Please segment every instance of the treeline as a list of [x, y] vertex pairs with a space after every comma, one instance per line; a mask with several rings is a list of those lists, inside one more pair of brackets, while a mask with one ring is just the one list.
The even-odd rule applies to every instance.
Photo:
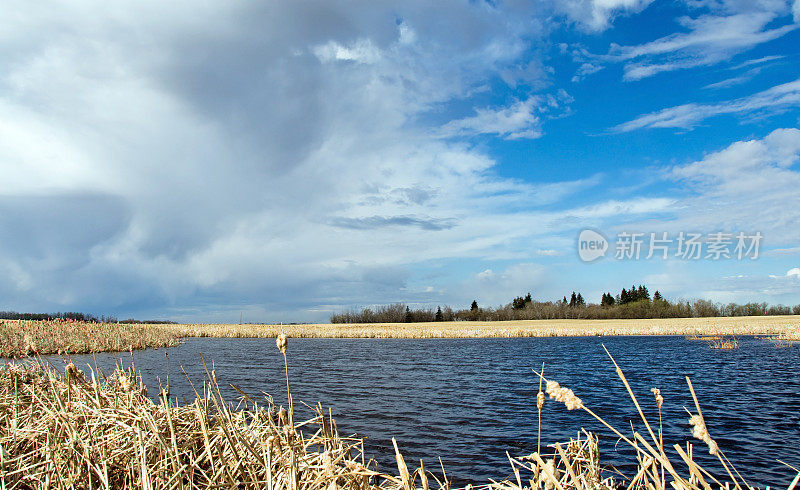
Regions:
[[118, 320], [114, 317], [109, 317], [102, 315], [99, 318], [91, 314], [76, 312], [39, 313], [20, 313], [12, 311], [0, 311], [0, 319], [15, 320], [56, 320], [56, 319], [98, 323], [101, 322], [115, 322]]
[[409, 323], [443, 321], [454, 321], [459, 319], [454, 311], [449, 307], [438, 307], [435, 309], [427, 309], [423, 308], [411, 310], [406, 304], [400, 303], [393, 304], [358, 310], [353, 309], [349, 311], [340, 313], [333, 314], [330, 319], [331, 323]]
[[411, 309], [408, 305], [400, 303], [333, 314], [330, 318], [331, 323], [403, 323], [449, 321], [486, 321], [564, 319], [631, 319], [782, 315], [800, 315], [800, 305], [789, 306], [750, 302], [745, 304], [729, 303], [717, 303], [706, 300], [679, 301], [669, 301], [657, 290], [651, 296], [647, 286], [639, 285], [629, 289], [623, 288], [616, 296], [608, 292], [602, 295], [600, 303], [587, 303], [580, 292], [573, 292], [557, 301], [540, 301], [533, 299], [531, 294], [514, 298], [510, 303], [495, 308], [479, 306], [474, 300], [469, 309], [455, 310], [448, 306], [433, 308]]
[[160, 324], [175, 323], [175, 322], [163, 320], [140, 320], [130, 319], [119, 321], [116, 317], [103, 315], [98, 317], [94, 315], [80, 312], [35, 313], [22, 313], [11, 311], [0, 311], [0, 319], [5, 320], [27, 320], [50, 321], [59, 319], [62, 320], [69, 320], [93, 323], [119, 323], [142, 324]]

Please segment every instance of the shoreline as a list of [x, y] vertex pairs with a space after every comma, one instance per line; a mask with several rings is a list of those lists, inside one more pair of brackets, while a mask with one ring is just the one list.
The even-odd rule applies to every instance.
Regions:
[[296, 338], [350, 338], [407, 339], [565, 337], [696, 335], [731, 336], [749, 336], [754, 335], [775, 336], [783, 340], [800, 341], [800, 315], [782, 316], [725, 317], [650, 319], [589, 320], [573, 319], [502, 321], [489, 322], [471, 321], [418, 323], [261, 325], [257, 324], [142, 324], [92, 323], [63, 321], [0, 320], [0, 358], [16, 358], [35, 355], [116, 352], [174, 346], [183, 338], [201, 337], [231, 338], [274, 338], [281, 334]]
[[500, 321], [474, 321], [407, 323], [269, 325], [247, 324], [198, 324], [164, 325], [169, 330], [178, 333], [180, 337], [248, 337], [257, 338], [274, 337], [282, 333], [298, 338], [505, 338], [573, 336], [694, 335], [720, 335], [727, 336], [750, 335], [797, 335], [800, 331], [800, 315], [783, 316], [727, 317], [644, 319], [587, 320], [577, 319]]

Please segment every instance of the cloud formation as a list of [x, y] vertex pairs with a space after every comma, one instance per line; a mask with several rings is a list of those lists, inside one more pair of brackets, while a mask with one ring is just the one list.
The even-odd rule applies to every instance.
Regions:
[[634, 119], [611, 128], [615, 132], [627, 132], [641, 129], [656, 128], [677, 128], [691, 130], [706, 120], [721, 115], [734, 115], [745, 116], [760, 111], [780, 111], [800, 106], [800, 79], [782, 84], [752, 95], [732, 100], [711, 104], [703, 104], [691, 103], [664, 109], [651, 113], [642, 115]]
[[[12, 309], [35, 311], [77, 310], [189, 320], [232, 321], [244, 310], [253, 321], [323, 320], [335, 309], [365, 302], [459, 303], [478, 290], [486, 302], [500, 301], [529, 284], [543, 284], [551, 272], [537, 260], [559, 260], [569, 252], [576, 227], [649, 219], [677, 212], [680, 202], [668, 195], [608, 196], [603, 187], [619, 185], [599, 170], [539, 179], [537, 158], [526, 160], [537, 178], [512, 178], [498, 170], [498, 156], [481, 143], [490, 139], [522, 145], [542, 143], [553, 120], [571, 112], [572, 96], [555, 84], [556, 71], [542, 51], [555, 17], [594, 32], [609, 28], [615, 18], [643, 12], [650, 1], [600, 0], [534, 4], [447, 1], [390, 5], [375, 1], [353, 9], [349, 1], [273, 2], [262, 5], [237, 0], [218, 4], [190, 2], [138, 2], [135, 7], [91, 1], [38, 5], [14, 1], [5, 8], [11, 21], [0, 38], [0, 298]], [[799, 81], [743, 98], [646, 115], [615, 128], [622, 132], [651, 127], [690, 128], [715, 115], [796, 106]], [[796, 174], [792, 167], [795, 136], [788, 130], [728, 151], [726, 160], [748, 150], [787, 187]], [[687, 23], [689, 32], [641, 47], [621, 47], [616, 55], [629, 64], [696, 49], [703, 25]], [[711, 177], [688, 167], [671, 175], [683, 186]], [[752, 20], [751, 39], [775, 36], [777, 27]], [[434, 273], [452, 262], [467, 263], [476, 270]], [[577, 76], [591, 76], [603, 63], [586, 62]], [[502, 261], [491, 275], [475, 276], [492, 261]], [[713, 183], [706, 186], [721, 192], [735, 182]], [[712, 206], [714, 195], [710, 194], [695, 204]], [[499, 85], [503, 97], [485, 96]], [[738, 171], [758, 173], [743, 163]], [[774, 195], [790, 197], [781, 186]]]

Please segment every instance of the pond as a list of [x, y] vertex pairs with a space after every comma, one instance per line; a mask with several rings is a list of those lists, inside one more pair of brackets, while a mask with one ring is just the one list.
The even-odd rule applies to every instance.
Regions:
[[[777, 348], [765, 340], [743, 337], [737, 350], [711, 350], [704, 342], [679, 337], [640, 336], [636, 337], [565, 337], [497, 339], [289, 339], [288, 354], [291, 387], [297, 409], [302, 402], [330, 407], [342, 435], [367, 435], [366, 448], [382, 470], [396, 473], [391, 437], [395, 437], [409, 465], [423, 459], [427, 468], [440, 474], [438, 457], [455, 485], [508, 478], [512, 474], [505, 452], [518, 457], [536, 451], [538, 378], [531, 370], [544, 367], [544, 375], [574, 390], [586, 405], [628, 436], [631, 422], [647, 436], [635, 409], [602, 345], [613, 355], [626, 374], [651, 423], [658, 427], [658, 414], [650, 388], [659, 387], [665, 400], [663, 410], [665, 447], [691, 440], [687, 409], [696, 412], [684, 376], [691, 377], [712, 436], [751, 486], [787, 486], [796, 473], [776, 460], [800, 467], [800, 347]], [[231, 382], [252, 396], [270, 393], [277, 403], [286, 404], [283, 360], [272, 339], [236, 339], [190, 338], [176, 348], [71, 357], [80, 367], [90, 363], [110, 374], [116, 362], [136, 363], [152, 396], [169, 372], [172, 397], [194, 399], [181, 365], [193, 382], [201, 383], [204, 376], [200, 355], [214, 368], [221, 387]], [[600, 434], [602, 462], [621, 465], [632, 458], [615, 436], [582, 411], [567, 411], [564, 405], [548, 399], [543, 412], [542, 445], [567, 441], [583, 427]], [[718, 475], [722, 470], [717, 460], [710, 460], [702, 442], [694, 440], [696, 460]], [[229, 388], [222, 393], [233, 402], [239, 393]]]

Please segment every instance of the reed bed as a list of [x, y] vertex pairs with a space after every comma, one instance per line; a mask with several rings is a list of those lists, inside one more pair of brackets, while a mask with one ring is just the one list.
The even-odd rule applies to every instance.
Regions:
[[13, 358], [41, 354], [73, 354], [135, 350], [153, 347], [168, 347], [178, 345], [179, 339], [176, 331], [169, 330], [157, 325], [123, 325], [115, 323], [96, 323], [57, 319], [44, 321], [24, 320], [0, 320], [0, 357]]
[[130, 324], [82, 322], [66, 320], [41, 321], [21, 320], [0, 320], [0, 357], [11, 358], [41, 354], [70, 354], [125, 351], [154, 347], [177, 346], [183, 337], [273, 338], [282, 333], [299, 338], [465, 338], [646, 335], [680, 335], [701, 340], [731, 336], [765, 335], [786, 341], [800, 341], [800, 316], [759, 316], [755, 317], [731, 317], [618, 320], [541, 320], [474, 322], [448, 322], [373, 324], [309, 324], [287, 325], [235, 324]]
[[202, 324], [162, 325], [168, 330], [176, 332], [179, 337], [274, 337], [281, 333], [286, 333], [293, 337], [318, 338], [464, 338], [521, 337], [590, 336], [641, 335], [726, 336], [777, 335], [793, 332], [800, 337], [800, 316], [760, 316], [756, 317], [736, 317], [612, 320], [535, 320], [474, 322], [468, 321], [446, 322], [367, 324], [238, 325], [234, 324]]
[[69, 488], [92, 489], [129, 488], [261, 488], [295, 490], [324, 488], [375, 489], [400, 489], [402, 480], [375, 472], [364, 459], [363, 440], [339, 436], [334, 422], [317, 406], [313, 418], [295, 424], [292, 412], [275, 406], [269, 398], [260, 404], [245, 395], [236, 407], [223, 400], [213, 371], [192, 404], [180, 405], [171, 403], [163, 391], [157, 404], [148, 398], [135, 370], [118, 368], [111, 376], [98, 382], [94, 371], [88, 376], [69, 364], [63, 374], [40, 363], [14, 364], [3, 366], [0, 373], [0, 485], [3, 489], [26, 488]]
[[707, 344], [711, 349], [726, 350], [734, 350], [739, 348], [739, 340], [734, 337], [730, 338], [722, 337], [716, 336], [718, 337], [711, 337], [701, 338], [701, 340], [705, 340]]

